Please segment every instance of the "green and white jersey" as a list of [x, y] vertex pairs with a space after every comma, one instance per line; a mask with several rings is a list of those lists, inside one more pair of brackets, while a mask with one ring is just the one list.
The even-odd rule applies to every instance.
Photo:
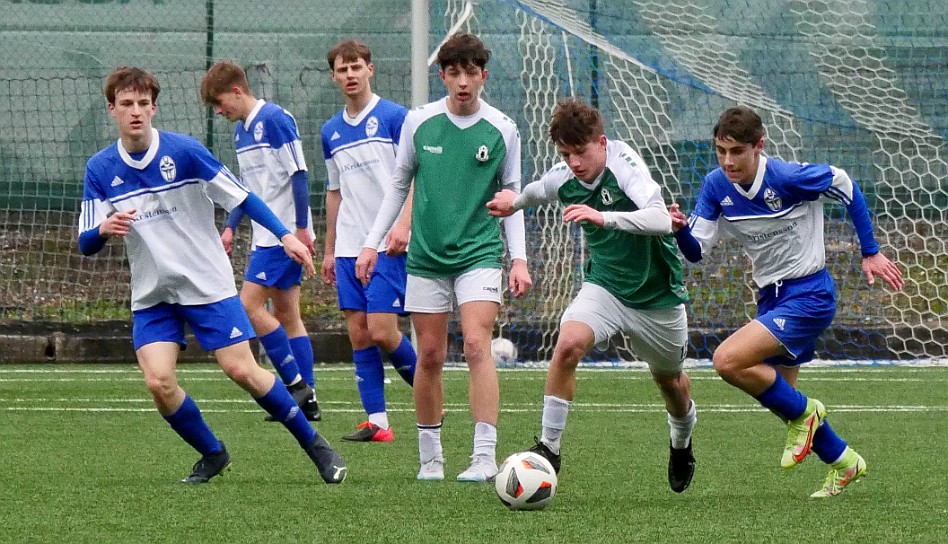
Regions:
[[[396, 158], [396, 167], [390, 195], [386, 197], [364, 246], [377, 247], [396, 217], [413, 179], [415, 184], [413, 200], [412, 231], [407, 261], [408, 274], [426, 277], [451, 277], [476, 268], [500, 268], [502, 263], [503, 245], [499, 220], [489, 215], [486, 206], [496, 192], [504, 188], [520, 192], [521, 170], [519, 133], [513, 121], [481, 99], [478, 113], [463, 117], [448, 112], [446, 98], [411, 110], [405, 119]], [[513, 258], [525, 258], [523, 215], [505, 219], [509, 249]], [[519, 222], [519, 229], [511, 227], [511, 220]]]
[[564, 206], [583, 204], [602, 212], [605, 221], [604, 228], [585, 222], [581, 223], [589, 249], [589, 257], [584, 264], [585, 280], [604, 288], [630, 309], [652, 309], [672, 307], [689, 300], [682, 276], [682, 266], [671, 231], [671, 220], [661, 195], [661, 188], [652, 178], [641, 157], [624, 142], [608, 140], [605, 169], [595, 181], [588, 183], [578, 180], [564, 161], [556, 165], [535, 182], [527, 185], [514, 204], [518, 208], [559, 200]]

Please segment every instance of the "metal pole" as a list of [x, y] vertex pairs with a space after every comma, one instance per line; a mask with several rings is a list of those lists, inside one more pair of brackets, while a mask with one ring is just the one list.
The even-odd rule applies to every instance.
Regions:
[[411, 97], [412, 107], [418, 107], [428, 102], [428, 67], [427, 60], [429, 48], [429, 33], [430, 29], [429, 16], [429, 0], [412, 0], [412, 25], [411, 58]]
[[[214, 0], [206, 0], [206, 71], [210, 69], [214, 61]], [[214, 142], [214, 115], [212, 107], [206, 107], [206, 144], [208, 148], [213, 150]]]

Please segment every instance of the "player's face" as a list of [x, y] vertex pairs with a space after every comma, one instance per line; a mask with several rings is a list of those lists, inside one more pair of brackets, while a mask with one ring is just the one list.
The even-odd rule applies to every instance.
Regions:
[[355, 61], [345, 61], [341, 56], [336, 58], [331, 76], [333, 81], [347, 98], [357, 99], [371, 94], [370, 79], [374, 74], [374, 65], [366, 63], [364, 59], [360, 58]]
[[114, 103], [108, 104], [108, 109], [118, 124], [119, 134], [122, 139], [138, 140], [150, 137], [152, 126], [152, 119], [156, 112], [157, 106], [153, 101], [150, 92], [128, 89], [116, 92]]
[[458, 65], [452, 65], [438, 72], [448, 92], [449, 97], [448, 104], [450, 112], [459, 115], [471, 115], [477, 112], [479, 105], [479, 94], [488, 76], [488, 72], [475, 65], [462, 66]]
[[572, 171], [576, 178], [584, 182], [592, 182], [601, 174], [605, 167], [606, 161], [606, 138], [603, 134], [598, 140], [579, 146], [557, 143], [556, 148], [561, 157]]
[[729, 180], [733, 183], [752, 183], [756, 177], [759, 160], [759, 156], [763, 146], [763, 138], [755, 144], [738, 142], [731, 137], [723, 138], [715, 138], [716, 153], [719, 165]]
[[216, 114], [224, 117], [230, 121], [234, 122], [245, 119], [246, 115], [242, 94], [235, 91], [227, 91], [229, 92], [220, 93], [214, 96], [216, 103], [213, 107]]

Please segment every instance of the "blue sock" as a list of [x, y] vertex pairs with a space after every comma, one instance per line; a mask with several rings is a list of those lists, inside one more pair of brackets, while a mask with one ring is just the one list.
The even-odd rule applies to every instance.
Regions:
[[777, 372], [775, 382], [757, 398], [761, 405], [770, 410], [779, 416], [788, 420], [792, 420], [798, 418], [805, 411], [807, 403], [807, 398], [800, 392], [789, 385], [779, 373]]
[[353, 359], [355, 366], [355, 375], [358, 389], [362, 403], [367, 414], [385, 412], [384, 379], [384, 371], [381, 352], [377, 346], [353, 351]]
[[314, 353], [311, 341], [308, 336], [305, 335], [289, 339], [289, 344], [297, 364], [299, 373], [304, 381], [311, 387], [315, 388], [314, 377]]
[[263, 409], [286, 427], [303, 447], [307, 446], [316, 438], [316, 433], [301, 411], [283, 383], [274, 380], [274, 384], [270, 391], [262, 397], [254, 399]]
[[219, 452], [224, 448], [204, 420], [198, 407], [190, 396], [186, 395], [183, 403], [172, 415], [163, 416], [176, 433], [203, 456]]
[[417, 358], [415, 350], [407, 336], [403, 335], [402, 341], [396, 350], [389, 354], [391, 359], [392, 364], [397, 373], [401, 376], [403, 380], [411, 386], [413, 386], [414, 376]]
[[299, 369], [290, 347], [289, 340], [283, 326], [279, 326], [274, 331], [264, 336], [260, 336], [260, 341], [264, 348], [272, 364], [274, 365], [284, 384], [289, 385], [300, 374]]
[[814, 434], [812, 445], [812, 449], [824, 463], [830, 464], [839, 459], [847, 447], [847, 443], [836, 434], [825, 418]]

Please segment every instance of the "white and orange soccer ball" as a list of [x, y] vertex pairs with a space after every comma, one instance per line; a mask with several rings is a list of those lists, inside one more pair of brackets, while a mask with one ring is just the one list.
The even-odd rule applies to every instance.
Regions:
[[511, 510], [535, 510], [542, 509], [550, 503], [556, 491], [557, 485], [557, 476], [551, 464], [542, 456], [533, 452], [527, 451], [512, 454], [503, 462], [495, 479], [495, 490], [500, 500]]

